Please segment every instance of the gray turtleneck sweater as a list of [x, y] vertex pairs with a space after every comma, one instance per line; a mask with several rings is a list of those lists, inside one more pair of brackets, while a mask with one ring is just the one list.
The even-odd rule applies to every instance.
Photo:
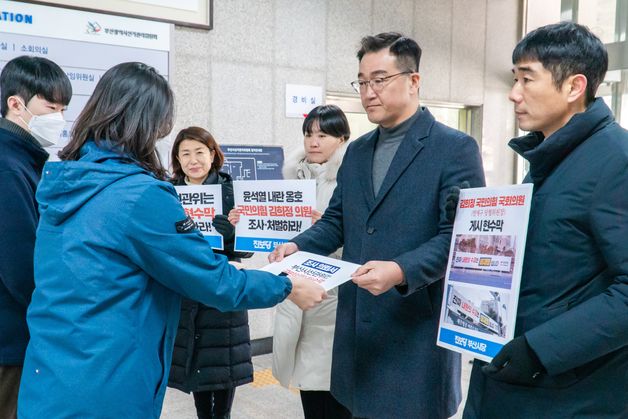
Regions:
[[392, 161], [400, 145], [408, 131], [420, 114], [421, 108], [419, 107], [415, 113], [411, 117], [395, 126], [390, 128], [378, 127], [379, 133], [377, 142], [375, 147], [372, 166], [372, 179], [374, 194], [377, 197], [384, 179], [390, 167]]

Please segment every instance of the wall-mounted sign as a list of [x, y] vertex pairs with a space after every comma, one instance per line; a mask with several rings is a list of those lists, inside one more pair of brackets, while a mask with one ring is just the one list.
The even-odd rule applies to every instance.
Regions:
[[101, 12], [115, 15], [160, 21], [185, 26], [209, 30], [212, 29], [213, 0], [179, 0], [175, 1], [167, 0], [101, 0], [97, 1], [75, 0], [23, 0], [30, 3], [56, 6], [92, 12]]
[[167, 79], [169, 75], [170, 25], [165, 23], [38, 5], [14, 1], [0, 0], [0, 9], [6, 16], [0, 26], [0, 71], [10, 59], [25, 55], [44, 57], [57, 63], [65, 72], [71, 82], [73, 93], [68, 109], [63, 113], [67, 124], [57, 145], [51, 148], [47, 148], [52, 160], [56, 160], [58, 151], [67, 144], [73, 124], [89, 98], [102, 75], [110, 68], [122, 62], [141, 61], [153, 67]]
[[313, 108], [322, 104], [322, 87], [320, 86], [299, 85], [287, 84], [286, 87], [286, 96], [285, 100], [286, 108], [286, 117], [297, 118], [304, 118]]

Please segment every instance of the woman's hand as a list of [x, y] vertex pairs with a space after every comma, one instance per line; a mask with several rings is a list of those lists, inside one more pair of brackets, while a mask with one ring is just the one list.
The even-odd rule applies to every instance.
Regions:
[[240, 218], [240, 212], [237, 208], [233, 208], [229, 213], [228, 215], [228, 219], [230, 223], [234, 226], [239, 222]]
[[317, 221], [321, 219], [322, 215], [322, 213], [318, 211], [313, 209], [312, 212], [312, 217], [311, 215], [312, 220], [312, 224], [316, 223]]
[[327, 294], [323, 287], [309, 279], [303, 278], [296, 276], [288, 276], [292, 283], [292, 292], [286, 297], [304, 311], [313, 308], [322, 302], [327, 296]]

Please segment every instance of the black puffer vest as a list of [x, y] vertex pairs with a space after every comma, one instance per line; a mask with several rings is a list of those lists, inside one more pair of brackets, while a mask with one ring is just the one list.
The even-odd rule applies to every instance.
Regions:
[[[251, 361], [251, 350], [247, 311], [241, 311], [224, 313], [195, 301], [183, 298], [181, 308], [181, 314], [174, 349], [168, 386], [187, 392], [212, 391], [239, 386], [253, 381], [253, 367]], [[222, 184], [223, 202], [223, 213], [227, 215], [234, 205], [232, 178], [224, 172], [211, 172], [204, 184]], [[231, 260], [238, 260], [243, 257], [251, 257], [251, 253], [237, 253], [233, 251], [233, 243], [224, 242], [225, 250], [214, 252], [225, 255]], [[177, 179], [172, 182], [176, 185], [185, 185], [184, 179]]]

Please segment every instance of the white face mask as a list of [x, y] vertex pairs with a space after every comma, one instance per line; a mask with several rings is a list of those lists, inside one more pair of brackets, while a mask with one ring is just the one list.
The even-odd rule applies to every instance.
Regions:
[[[66, 123], [61, 112], [58, 112], [41, 115], [33, 115], [31, 111], [24, 105], [25, 109], [31, 114], [31, 118], [27, 125], [31, 133], [43, 147], [48, 147], [56, 145], [59, 141]], [[25, 124], [27, 122], [22, 119]]]

